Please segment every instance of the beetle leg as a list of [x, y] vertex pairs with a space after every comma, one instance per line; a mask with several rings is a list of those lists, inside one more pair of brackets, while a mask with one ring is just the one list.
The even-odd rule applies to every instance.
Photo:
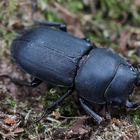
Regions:
[[88, 107], [89, 106], [85, 104], [83, 100], [84, 99], [79, 98], [81, 105], [83, 108], [90, 116], [94, 118], [97, 123], [99, 124], [104, 121], [104, 118], [103, 118], [97, 114], [92, 110]]
[[47, 108], [41, 116], [41, 117], [34, 121], [33, 123], [37, 123], [38, 122], [46, 116], [57, 106], [67, 97], [70, 96], [73, 91], [73, 89], [69, 89], [66, 93], [59, 98]]
[[10, 75], [2, 74], [4, 75], [0, 75], [1, 78], [8, 78], [9, 79], [14, 83], [21, 86], [33, 87], [37, 87], [42, 81], [39, 79], [35, 78], [30, 82], [22, 80], [12, 77], [8, 76]]
[[127, 108], [132, 109], [136, 109], [140, 107], [140, 103], [131, 102], [127, 100], [126, 105]]
[[34, 87], [32, 88], [39, 86], [37, 85], [41, 85], [39, 84], [43, 82], [39, 79], [35, 78], [30, 82], [18, 79], [14, 78], [11, 77], [10, 79], [12, 82], [21, 86]]
[[86, 38], [81, 38], [84, 40], [89, 43], [91, 43], [90, 39]]
[[31, 87], [36, 87], [42, 83], [42, 80], [38, 79], [39, 78], [35, 78], [29, 83]]
[[84, 40], [90, 45], [88, 46], [92, 46], [92, 48], [96, 48], [96, 46], [92, 41], [91, 43], [90, 39], [86, 38], [81, 38]]
[[31, 87], [35, 88], [36, 87], [42, 83], [42, 80], [41, 80], [37, 78], [35, 78], [30, 82], [18, 79], [12, 78], [11, 77], [11, 81], [15, 83], [16, 84], [23, 86]]
[[58, 28], [63, 31], [67, 32], [67, 29], [66, 24], [58, 22], [53, 22], [45, 21], [39, 22], [41, 21], [35, 21], [35, 24], [42, 25], [50, 27], [53, 27]]

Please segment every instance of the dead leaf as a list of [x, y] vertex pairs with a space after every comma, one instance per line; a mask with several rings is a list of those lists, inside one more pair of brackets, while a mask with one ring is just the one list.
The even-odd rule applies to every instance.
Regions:
[[4, 119], [4, 123], [10, 125], [16, 124], [16, 123], [15, 119], [14, 119], [10, 117], [6, 117], [8, 118]]
[[53, 111], [52, 114], [55, 118], [55, 119], [59, 119], [61, 115], [59, 112]]

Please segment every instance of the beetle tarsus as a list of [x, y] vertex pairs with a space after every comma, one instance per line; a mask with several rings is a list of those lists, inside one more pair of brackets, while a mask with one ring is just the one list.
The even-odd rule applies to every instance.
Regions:
[[44, 25], [45, 26], [58, 28], [63, 31], [67, 32], [67, 29], [66, 24], [57, 22], [51, 22], [45, 21], [39, 22], [41, 21], [35, 21], [35, 24], [40, 25]]
[[47, 108], [41, 116], [41, 117], [34, 121], [33, 123], [37, 123], [38, 122], [50, 113], [51, 113], [52, 110], [57, 106], [66, 98], [71, 95], [71, 93], [74, 91], [71, 89], [67, 91], [64, 95], [59, 98], [52, 104]]
[[84, 103], [83, 99], [79, 98], [81, 105], [86, 112], [92, 117], [93, 117], [98, 124], [101, 124], [104, 120], [104, 118], [103, 118], [96, 113], [92, 110]]

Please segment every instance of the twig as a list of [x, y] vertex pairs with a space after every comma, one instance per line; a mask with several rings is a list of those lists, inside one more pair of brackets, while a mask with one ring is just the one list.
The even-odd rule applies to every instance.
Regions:
[[7, 134], [6, 134], [1, 131], [0, 130], [0, 134], [1, 134], [4, 140], [5, 138], [9, 137], [18, 136], [12, 132], [11, 132]]
[[72, 18], [76, 18], [76, 17], [73, 13], [69, 11], [65, 8], [60, 5], [59, 3], [55, 2], [54, 1], [54, 6], [60, 11], [66, 15], [72, 17]]
[[27, 121], [28, 123], [29, 117], [30, 115], [32, 110], [29, 110], [25, 117], [24, 121], [24, 125], [26, 125]]
[[55, 122], [59, 124], [61, 124], [61, 122], [53, 118], [49, 117], [47, 117], [47, 121], [48, 120], [52, 122]]

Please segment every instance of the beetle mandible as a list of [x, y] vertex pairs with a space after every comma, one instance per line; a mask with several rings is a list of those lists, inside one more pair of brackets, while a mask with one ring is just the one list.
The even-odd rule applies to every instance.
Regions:
[[67, 87], [68, 91], [46, 110], [42, 116], [39, 120], [49, 113], [55, 107], [67, 97], [76, 89], [80, 103], [84, 110], [100, 124], [104, 119], [93, 110], [92, 110], [90, 105], [93, 103], [100, 105], [108, 105], [127, 108], [136, 108], [140, 106], [140, 104], [130, 101], [129, 96], [133, 93], [134, 86], [140, 86], [140, 81], [138, 69], [133, 67], [126, 59], [117, 54], [111, 50], [107, 48], [98, 48], [87, 40], [83, 39], [73, 36], [67, 32], [66, 25], [61, 23], [51, 22], [41, 22], [36, 26], [31, 28], [26, 31], [20, 36], [16, 38], [13, 42], [11, 46], [11, 53], [12, 57], [17, 64], [24, 70], [36, 78], [28, 86], [34, 87], [38, 86], [42, 81], [46, 81], [54, 85], [62, 87]]

